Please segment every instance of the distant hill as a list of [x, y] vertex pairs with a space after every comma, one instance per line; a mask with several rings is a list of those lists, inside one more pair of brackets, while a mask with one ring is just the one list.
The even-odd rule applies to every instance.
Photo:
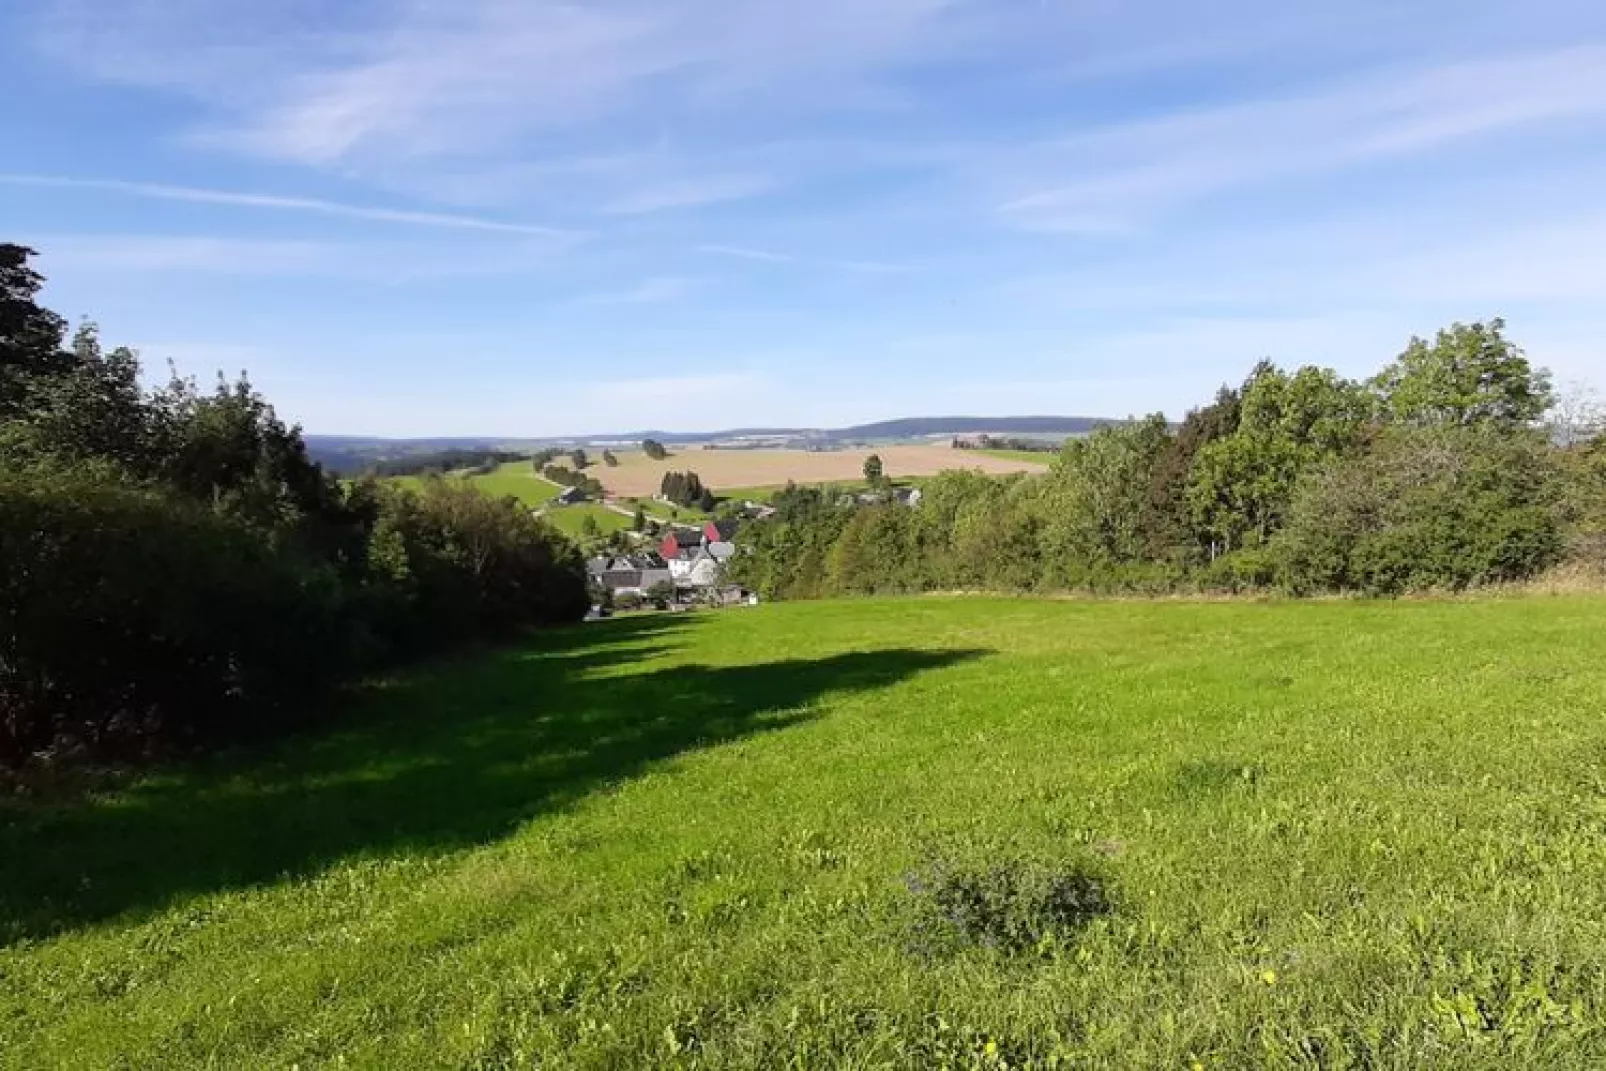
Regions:
[[1067, 436], [1088, 434], [1100, 426], [1113, 423], [1107, 419], [1084, 417], [1036, 416], [1002, 417], [958, 417], [905, 418], [838, 429], [829, 433], [831, 437], [841, 439], [920, 438], [936, 436], [988, 433], [1030, 436]]
[[1100, 426], [1117, 421], [1085, 416], [1009, 416], [999, 417], [947, 416], [905, 418], [832, 429], [789, 427], [754, 427], [694, 432], [643, 430], [589, 435], [524, 438], [490, 437], [439, 437], [402, 439], [333, 435], [306, 435], [310, 456], [333, 471], [347, 475], [363, 471], [381, 461], [451, 450], [533, 450], [553, 446], [635, 443], [649, 437], [670, 445], [722, 440], [743, 439], [795, 440], [798, 445], [930, 438], [985, 433], [1002, 436], [1059, 437], [1085, 435]]

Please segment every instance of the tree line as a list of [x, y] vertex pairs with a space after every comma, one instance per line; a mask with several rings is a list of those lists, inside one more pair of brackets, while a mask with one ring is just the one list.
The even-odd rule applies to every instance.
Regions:
[[581, 472], [556, 464], [549, 464], [540, 470], [541, 476], [550, 482], [566, 487], [578, 488], [590, 497], [599, 498], [605, 494], [605, 487], [600, 481]]
[[1062, 447], [1062, 440], [1047, 440], [1039, 438], [1004, 437], [982, 434], [972, 438], [955, 437], [950, 441], [953, 449], [1002, 450], [1050, 454], [1059, 452]]
[[717, 501], [711, 489], [705, 487], [697, 473], [671, 471], [664, 474], [661, 482], [660, 493], [667, 501], [684, 508], [694, 507], [706, 511], [711, 511], [716, 507]]
[[92, 323], [68, 339], [66, 321], [36, 302], [42, 282], [25, 247], [0, 244], [0, 767], [69, 756], [123, 758], [277, 730], [316, 713], [331, 690], [361, 674], [467, 642], [508, 635], [527, 627], [576, 620], [588, 607], [583, 563], [570, 543], [513, 501], [493, 499], [457, 482], [429, 478], [418, 493], [368, 477], [344, 485], [309, 459], [299, 428], [287, 427], [245, 378], [204, 389], [178, 377], [156, 391], [141, 386], [139, 358], [127, 348], [105, 349]]
[[775, 499], [775, 518], [746, 528], [732, 579], [773, 598], [964, 589], [1157, 593], [1187, 591], [1356, 592], [1379, 595], [1464, 588], [1531, 577], [1569, 558], [1606, 566], [1606, 445], [1594, 420], [1555, 422], [1553, 384], [1493, 322], [1451, 326], [1432, 340], [1413, 339], [1401, 355], [1370, 380], [1358, 383], [1316, 366], [1286, 371], [1266, 361], [1174, 426], [1161, 414], [1110, 426], [1065, 444], [1045, 475], [996, 478], [956, 470], [926, 481], [919, 506], [857, 505], [812, 488], [789, 488]]
[[488, 474], [502, 464], [523, 460], [527, 455], [517, 452], [493, 449], [476, 449], [454, 448], [402, 457], [383, 459], [375, 462], [365, 470], [373, 476], [384, 478], [460, 472], [467, 474]]

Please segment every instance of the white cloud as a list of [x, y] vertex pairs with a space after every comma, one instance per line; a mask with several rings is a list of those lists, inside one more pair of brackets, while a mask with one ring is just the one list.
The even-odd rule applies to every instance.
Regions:
[[1354, 81], [1319, 94], [1261, 100], [1180, 113], [1089, 131], [1027, 149], [1012, 165], [1054, 184], [1019, 192], [1000, 206], [1005, 216], [1023, 228], [1052, 231], [1112, 231], [1137, 225], [1180, 205], [1224, 191], [1272, 183], [1288, 177], [1334, 171], [1379, 160], [1423, 153], [1458, 141], [1606, 115], [1606, 46], [1581, 46], [1500, 58], [1456, 63]]
[[0, 184], [105, 192], [164, 200], [303, 213], [409, 226], [439, 228], [552, 238], [571, 239], [582, 236], [578, 232], [537, 225], [507, 222], [466, 215], [393, 209], [376, 206], [355, 205], [318, 199], [125, 181], [22, 174], [0, 174]]
[[586, 305], [642, 304], [654, 304], [677, 300], [693, 292], [697, 285], [697, 280], [679, 276], [658, 276], [643, 280], [631, 288], [622, 291], [597, 295], [579, 300], [579, 304]]
[[557, 254], [550, 246], [498, 242], [494, 246], [386, 241], [362, 242], [253, 238], [207, 235], [88, 233], [59, 234], [23, 233], [26, 243], [40, 250], [41, 265], [52, 277], [117, 278], [127, 287], [169, 276], [198, 276], [213, 280], [231, 277], [314, 278], [380, 285], [395, 285], [442, 278], [539, 272], [556, 264]]
[[[1381, 216], [1351, 218], [1266, 229], [1260, 232], [1193, 235], [1185, 253], [1160, 252], [1103, 263], [1087, 270], [1019, 280], [1000, 287], [1005, 298], [1039, 307], [1135, 316], [1151, 313], [1169, 315], [1187, 309], [1437, 308], [1456, 305], [1467, 318], [1491, 314], [1522, 303], [1606, 303], [1606, 215], [1599, 210], [1567, 214], [1530, 208], [1524, 215], [1501, 217], [1473, 202], [1449, 206], [1441, 213], [1392, 211]], [[1466, 227], [1467, 218], [1489, 217], [1480, 227]]]
[[181, 272], [244, 274], [344, 274], [333, 270], [339, 257], [337, 246], [312, 241], [246, 240], [218, 237], [128, 235], [79, 235], [44, 236], [30, 239], [42, 252], [42, 261], [50, 272], [134, 274]]
[[638, 107], [747, 107], [780, 85], [802, 91], [792, 101], [814, 107], [840, 98], [871, 98], [876, 77], [884, 65], [938, 48], [938, 31], [959, 0], [820, 0], [803, 8], [780, 0], [612, 0], [582, 6], [562, 0], [385, 0], [353, 5], [354, 15], [317, 5], [324, 18], [343, 18], [347, 24], [328, 34], [296, 33], [306, 19], [289, 0], [219, 10], [198, 0], [97, 0], [54, 0], [46, 38], [53, 54], [105, 78], [186, 90], [226, 113], [209, 135], [213, 141], [271, 157], [321, 165], [363, 158], [413, 158], [485, 148], [518, 136]]
[[772, 263], [793, 263], [798, 259], [790, 255], [771, 251], [735, 246], [711, 244], [697, 246], [697, 251], [712, 254], [754, 261]]
[[908, 265], [885, 261], [862, 259], [839, 259], [823, 257], [806, 258], [784, 253], [748, 247], [713, 244], [704, 244], [696, 247], [697, 252], [767, 264], [792, 264], [868, 274], [892, 274], [909, 270]]
[[621, 215], [645, 214], [670, 209], [689, 208], [750, 198], [773, 189], [776, 184], [772, 179], [757, 175], [728, 175], [684, 179], [633, 191], [606, 205], [602, 211], [610, 214]]
[[[133, 228], [228, 219], [265, 238], [72, 234], [38, 243], [60, 293], [78, 269], [127, 279], [93, 278], [80, 307], [125, 304], [139, 335], [218, 332], [210, 322], [184, 319], [198, 279], [260, 273], [384, 283], [435, 274], [526, 270], [586, 236], [526, 221], [594, 220], [607, 237], [572, 256], [550, 285], [464, 286], [427, 303], [330, 302], [304, 340], [272, 339], [273, 362], [313, 377], [288, 386], [324, 430], [568, 431], [650, 421], [678, 428], [743, 420], [847, 424], [896, 398], [899, 411], [1056, 409], [1110, 413], [1195, 402], [1257, 358], [1354, 360], [1364, 372], [1443, 319], [1504, 313], [1581, 364], [1606, 297], [1606, 231], [1594, 178], [1606, 175], [1606, 6], [1587, 0], [1365, 0], [1317, 9], [1280, 0], [878, 0], [348, 0], [38, 0], [49, 54], [64, 70], [164, 91], [179, 101], [130, 96], [126, 111], [176, 168], [222, 149], [335, 175], [322, 199], [208, 188], [255, 163], [236, 159], [185, 186], [20, 174], [0, 181], [52, 186], [66, 196], [15, 199], [57, 232], [74, 230], [75, 189], [98, 193]], [[255, 279], [206, 287], [244, 332], [272, 319], [278, 294]], [[408, 230], [354, 243], [330, 239], [342, 220]], [[611, 369], [619, 383], [549, 381], [563, 364]], [[156, 213], [121, 196], [239, 210]], [[412, 347], [417, 358], [375, 389], [372, 370]], [[968, 338], [914, 355], [912, 339], [958, 332]], [[713, 207], [775, 191], [711, 227]], [[1004, 293], [997, 280], [1054, 272]], [[851, 397], [832, 387], [844, 374], [866, 386]], [[905, 264], [921, 268], [904, 279], [869, 279]], [[1081, 241], [1042, 241], [1053, 230], [1081, 232]], [[1471, 183], [1483, 183], [1479, 202], [1456, 200]], [[384, 193], [344, 194], [361, 181]]]

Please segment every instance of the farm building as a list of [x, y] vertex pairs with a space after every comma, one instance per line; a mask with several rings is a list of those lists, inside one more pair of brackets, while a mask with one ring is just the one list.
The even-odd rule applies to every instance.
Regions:
[[556, 505], [572, 505], [586, 502], [589, 498], [583, 489], [576, 487], [566, 487], [551, 500]]
[[693, 556], [703, 545], [706, 539], [705, 533], [700, 529], [674, 528], [665, 533], [659, 547], [659, 553], [668, 562], [672, 562]]
[[721, 520], [709, 520], [703, 527], [702, 531], [707, 543], [728, 543], [732, 541], [738, 528], [738, 522], [733, 519], [725, 519]]

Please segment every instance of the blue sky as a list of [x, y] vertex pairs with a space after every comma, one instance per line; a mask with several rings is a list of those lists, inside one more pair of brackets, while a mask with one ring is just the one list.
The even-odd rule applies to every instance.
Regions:
[[12, 0], [0, 15], [0, 237], [38, 247], [52, 306], [191, 374], [245, 368], [285, 416], [321, 433], [540, 435], [654, 426], [675, 430], [759, 423], [829, 425], [916, 414], [1178, 414], [1264, 357], [1367, 375], [1418, 334], [1453, 320], [1506, 315], [1515, 338], [1562, 380], [1606, 382], [1606, 7], [1597, 0], [1365, 0], [1323, 5], [1247, 0], [813, 0]]

